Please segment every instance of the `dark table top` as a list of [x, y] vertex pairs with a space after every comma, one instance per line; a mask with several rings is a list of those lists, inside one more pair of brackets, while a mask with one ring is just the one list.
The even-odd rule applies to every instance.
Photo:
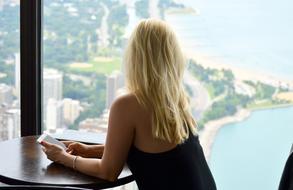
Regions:
[[54, 185], [78, 187], [94, 188], [96, 189], [113, 187], [125, 184], [133, 181], [133, 177], [129, 169], [125, 166], [117, 181], [111, 182], [88, 176], [59, 164], [54, 163], [47, 159], [46, 155], [42, 152], [41, 147], [36, 141], [39, 136], [29, 136], [6, 141], [0, 142], [0, 182], [12, 185], [17, 185], [21, 184], [30, 185]]

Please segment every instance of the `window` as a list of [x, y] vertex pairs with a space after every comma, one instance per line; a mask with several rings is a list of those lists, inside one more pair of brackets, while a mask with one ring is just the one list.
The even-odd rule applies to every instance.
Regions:
[[274, 1], [240, 1], [224, 0], [217, 2], [198, 1], [146, 0], [121, 1], [99, 0], [44, 0], [43, 31], [43, 131], [56, 132], [71, 129], [99, 133], [106, 133], [109, 107], [115, 98], [124, 92], [122, 61], [123, 51], [129, 35], [140, 19], [150, 17], [163, 18], [173, 27], [181, 42], [189, 61], [184, 78], [186, 89], [190, 96], [194, 116], [197, 120], [202, 144], [219, 189], [276, 189], [286, 159], [292, 142], [292, 124], [293, 81], [292, 49], [291, 45], [293, 28], [291, 22], [293, 15], [289, 9], [290, 0], [284, 0], [284, 4]]
[[[187, 90], [191, 93], [195, 113], [200, 129], [200, 138], [216, 182], [218, 189], [277, 189], [283, 168], [292, 144], [292, 116], [293, 74], [292, 55], [288, 52], [292, 52], [292, 28], [291, 22], [293, 15], [288, 7], [293, 4], [286, 0], [281, 3], [274, 1], [242, 1], [238, 0], [200, 1], [182, 1], [186, 7], [180, 10], [176, 9], [169, 9], [165, 18], [170, 22], [181, 39], [186, 52], [191, 59], [186, 77]], [[199, 85], [204, 88], [196, 87], [196, 81], [200, 81]], [[189, 75], [196, 77], [192, 79]]]
[[122, 78], [121, 67], [122, 48], [125, 42], [124, 31], [128, 22], [128, 17], [126, 7], [123, 3], [97, 0], [93, 1], [62, 1], [56, 0], [52, 1], [44, 0], [44, 8], [43, 45], [44, 49], [43, 54], [43, 129], [52, 132], [67, 129], [96, 132], [106, 132], [107, 128], [107, 119], [108, 109], [115, 97], [116, 89], [124, 84], [118, 84], [118, 78]]
[[0, 141], [11, 139], [20, 136], [20, 37], [19, 28], [20, 20], [19, 11], [20, 9], [19, 0], [0, 0]]
[[[110, 106], [115, 98], [119, 88], [123, 87], [123, 75], [121, 71], [122, 52], [125, 41], [124, 32], [128, 22], [127, 10], [125, 4], [117, 1], [99, 0], [85, 0], [81, 1], [71, 0], [43, 0], [43, 7], [43, 100], [42, 106], [43, 114], [43, 130], [53, 133], [70, 133], [69, 130], [77, 130], [81, 132], [102, 133], [106, 133], [108, 125], [108, 114]], [[124, 186], [128, 188], [132, 189], [133, 183]]]

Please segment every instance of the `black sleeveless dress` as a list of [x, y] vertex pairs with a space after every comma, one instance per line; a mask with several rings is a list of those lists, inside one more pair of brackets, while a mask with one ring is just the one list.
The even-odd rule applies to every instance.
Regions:
[[139, 150], [133, 144], [130, 150], [127, 161], [128, 166], [132, 173], [140, 190], [211, 190], [216, 190], [216, 185], [210, 170], [205, 159], [201, 145], [199, 143], [198, 136], [194, 136], [190, 133], [189, 138], [183, 143], [168, 151], [160, 153], [147, 153]]

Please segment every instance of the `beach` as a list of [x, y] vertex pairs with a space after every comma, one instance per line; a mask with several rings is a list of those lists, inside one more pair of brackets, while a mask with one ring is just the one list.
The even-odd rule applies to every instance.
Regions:
[[[188, 54], [188, 58], [195, 60], [197, 64], [199, 64], [205, 68], [209, 68], [221, 70], [222, 69], [227, 69], [232, 71], [234, 75], [236, 80], [245, 81], [243, 80], [257, 81], [277, 87], [281, 86], [285, 87], [289, 87], [289, 89], [293, 90], [293, 81], [291, 80], [283, 79], [264, 73], [253, 71], [252, 70], [239, 68], [235, 66], [235, 67], [215, 59], [210, 59], [203, 56], [197, 55], [193, 54]], [[203, 148], [206, 159], [209, 161], [216, 136], [220, 129], [228, 124], [239, 122], [241, 122], [250, 116], [252, 110], [241, 108], [237, 113], [232, 116], [225, 117], [215, 120], [210, 121], [206, 123], [204, 129], [199, 132], [200, 142]], [[276, 108], [279, 108], [292, 106], [292, 104], [276, 106]], [[280, 97], [285, 96], [283, 99], [289, 98], [284, 93], [280, 95]], [[274, 107], [262, 108], [265, 109], [271, 109]], [[287, 93], [290, 94], [290, 101], [291, 99], [291, 93]]]
[[220, 70], [223, 69], [227, 69], [232, 71], [236, 79], [241, 80], [259, 81], [260, 82], [271, 85], [275, 87], [284, 86], [282, 87], [287, 87], [291, 90], [293, 90], [293, 80], [288, 79], [275, 76], [271, 74], [265, 72], [252, 70], [244, 68], [240, 68], [236, 66], [234, 66], [230, 64], [225, 63], [221, 60], [213, 57], [209, 57], [198, 54], [191, 52], [185, 51], [186, 53], [187, 58], [195, 60], [197, 64], [199, 64], [205, 68], [211, 68]]
[[[208, 68], [220, 70], [224, 69], [232, 71], [235, 77], [235, 81], [242, 82], [246, 80], [254, 82], [259, 82], [267, 84], [276, 87], [276, 88], [281, 87], [287, 88], [293, 91], [293, 80], [280, 76], [275, 76], [272, 74], [262, 70], [239, 67], [239, 66], [232, 63], [229, 63], [221, 57], [219, 57], [207, 54], [202, 54], [201, 52], [197, 51], [187, 44], [182, 43], [183, 41], [188, 42], [188, 40], [180, 40], [184, 52], [187, 59], [192, 59], [198, 64], [204, 67], [204, 68]], [[205, 124], [205, 126], [203, 130], [199, 132], [200, 140], [202, 146], [207, 160], [209, 161], [211, 155], [214, 142], [217, 134], [220, 129], [226, 125], [229, 124], [243, 121], [250, 116], [251, 110], [241, 108], [235, 115], [226, 117], [211, 121]], [[195, 109], [201, 110], [201, 114], [208, 108], [201, 106], [205, 104], [198, 104]], [[200, 98], [200, 94], [206, 94], [201, 90], [196, 93]], [[198, 97], [192, 97], [192, 101]], [[183, 34], [184, 37], [189, 35]], [[175, 31], [176, 33], [176, 27], [174, 27]], [[200, 90], [197, 87], [196, 90]], [[179, 31], [177, 32], [182, 35]], [[179, 34], [179, 39], [181, 37]], [[270, 109], [269, 107], [265, 109]], [[182, 30], [180, 27], [179, 30]], [[171, 14], [174, 16], [175, 14]]]
[[216, 120], [209, 121], [209, 122], [205, 124], [205, 126], [203, 130], [199, 132], [200, 142], [201, 145], [203, 149], [205, 156], [208, 162], [210, 159], [211, 153], [214, 140], [219, 130], [224, 126], [231, 123], [240, 122], [244, 120], [249, 117], [251, 112], [249, 110], [245, 109], [240, 109], [235, 115], [231, 116], [224, 117]]
[[[235, 83], [244, 85], [244, 81], [259, 82], [273, 86], [278, 89], [273, 97], [281, 100], [292, 101], [293, 82], [292, 51], [291, 45], [293, 26], [288, 24], [292, 17], [291, 11], [287, 10], [289, 0], [286, 5], [275, 1], [270, 3], [264, 1], [226, 1], [216, 2], [185, 0], [184, 5], [200, 11], [198, 15], [172, 13], [165, 17], [175, 31], [186, 55], [186, 58], [191, 59], [205, 68], [231, 70], [235, 78]], [[278, 184], [283, 167], [292, 143], [292, 126], [292, 103], [278, 105], [258, 106], [254, 109], [247, 109], [239, 108], [236, 114], [207, 122], [204, 127], [199, 133], [200, 142], [219, 189], [276, 189]], [[279, 87], [290, 90], [283, 92]], [[239, 187], [244, 179], [245, 183]]]

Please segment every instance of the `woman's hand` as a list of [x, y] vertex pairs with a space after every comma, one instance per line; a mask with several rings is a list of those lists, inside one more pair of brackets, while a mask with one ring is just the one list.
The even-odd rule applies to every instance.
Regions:
[[87, 158], [101, 158], [103, 155], [104, 149], [104, 145], [87, 145], [82, 143], [71, 141], [62, 141], [66, 146], [67, 148], [66, 152], [68, 152], [70, 154], [79, 156]]
[[47, 158], [54, 162], [55, 162], [63, 164], [67, 153], [66, 152], [61, 146], [49, 143], [45, 141], [42, 141], [41, 143], [43, 152], [47, 155]]
[[77, 142], [71, 141], [62, 141], [66, 146], [67, 147], [66, 152], [68, 152], [70, 154], [79, 156], [84, 157], [88, 157], [89, 150], [89, 146], [88, 145]]

